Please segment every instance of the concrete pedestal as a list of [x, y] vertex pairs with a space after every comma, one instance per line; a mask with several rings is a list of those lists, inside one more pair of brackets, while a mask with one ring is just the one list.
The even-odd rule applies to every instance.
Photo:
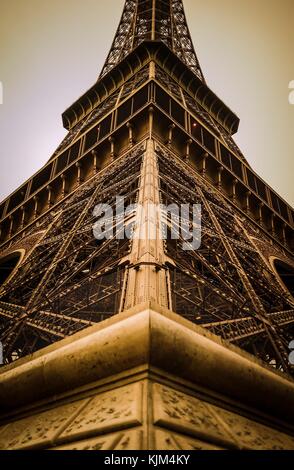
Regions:
[[120, 450], [155, 449], [159, 450], [248, 449], [294, 449], [294, 382], [266, 367], [256, 359], [179, 316], [152, 304], [146, 304], [127, 311], [2, 369], [0, 376], [0, 410], [1, 416], [0, 449], [39, 449]]

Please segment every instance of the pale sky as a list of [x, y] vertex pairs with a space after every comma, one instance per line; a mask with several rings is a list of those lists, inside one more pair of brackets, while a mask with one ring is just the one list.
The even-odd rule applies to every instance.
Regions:
[[[61, 113], [95, 82], [111, 45], [123, 8], [123, 0], [16, 0], [1, 0], [0, 33], [0, 81], [3, 85], [4, 102], [0, 107], [0, 200], [13, 191], [41, 167], [49, 158], [65, 135], [61, 120]], [[212, 89], [241, 119], [240, 128], [236, 140], [248, 161], [261, 177], [293, 206], [294, 200], [293, 176], [294, 172], [294, 106], [288, 103], [288, 83], [294, 79], [294, 61], [293, 57], [294, 29], [292, 25], [294, 14], [294, 0], [184, 0], [187, 18], [195, 48], [208, 84]]]

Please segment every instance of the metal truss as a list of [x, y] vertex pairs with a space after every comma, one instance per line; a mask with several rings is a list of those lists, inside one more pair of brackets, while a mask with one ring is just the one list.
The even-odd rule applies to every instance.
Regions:
[[[112, 164], [110, 168], [98, 175], [74, 193], [70, 199], [60, 206], [57, 213], [52, 213], [50, 219], [46, 218], [39, 228], [43, 235], [37, 246], [24, 262], [10, 283], [6, 284], [0, 295], [0, 335], [4, 349], [6, 362], [27, 354], [44, 346], [102, 320], [118, 312], [123, 281], [124, 265], [122, 261], [129, 251], [130, 242], [122, 237], [116, 237], [98, 240], [93, 236], [93, 228], [96, 220], [94, 210], [97, 205], [106, 203], [114, 208], [117, 196], [123, 195], [127, 205], [134, 203], [136, 199], [143, 149], [139, 146]], [[115, 219], [114, 231], [125, 230], [119, 219]]]
[[[201, 325], [215, 334], [224, 338], [232, 342], [239, 342], [242, 340], [246, 339], [248, 343], [252, 341], [254, 336], [257, 336], [266, 333], [263, 323], [255, 318], [251, 317], [245, 317], [226, 321], [214, 322]], [[279, 327], [293, 326], [294, 320], [294, 308], [293, 310], [272, 313], [268, 315], [270, 320]]]
[[294, 317], [293, 302], [287, 296], [261, 255], [252, 239], [260, 236], [253, 227], [245, 223], [227, 203], [218, 192], [213, 190], [203, 179], [170, 151], [159, 145], [158, 150], [162, 202], [166, 205], [175, 204], [200, 204], [202, 208], [202, 241], [200, 249], [191, 251], [183, 251], [182, 246], [183, 239], [175, 240], [169, 239], [166, 244], [166, 254], [176, 264], [169, 267], [171, 272], [171, 286], [173, 297], [173, 310], [190, 320], [235, 343], [279, 369], [289, 372], [288, 359], [288, 344], [294, 332]]
[[201, 81], [205, 82], [194, 48], [190, 35], [184, 11], [182, 0], [126, 0], [124, 9], [118, 29], [110, 51], [100, 76], [103, 77], [136, 47], [145, 40], [158, 40], [162, 41], [194, 72]]
[[[158, 285], [169, 292], [164, 306], [242, 348], [283, 372], [292, 373], [288, 361], [288, 346], [294, 335], [294, 307], [292, 298], [278, 281], [262, 250], [263, 246], [287, 261], [286, 254], [232, 205], [218, 190], [187, 163], [189, 155], [184, 159], [175, 154], [164, 130], [154, 131], [155, 106], [149, 106], [144, 119], [133, 117], [130, 128], [138, 135], [136, 125], [145, 129], [136, 143], [129, 133], [129, 149], [117, 159], [112, 151], [106, 167], [75, 189], [71, 195], [60, 194], [57, 204], [22, 233], [8, 242], [5, 248], [11, 251], [22, 245], [23, 239], [32, 237], [34, 241], [21, 264], [0, 290], [0, 339], [3, 343], [5, 363], [18, 359], [122, 311], [125, 299], [137, 298], [131, 288], [136, 285], [136, 275], [146, 269], [147, 286], [144, 299], [148, 298], [149, 275], [155, 276], [162, 271]], [[162, 218], [162, 229], [170, 234], [166, 241], [150, 248], [150, 253], [161, 251], [154, 270], [149, 267], [154, 262], [138, 259], [135, 243], [123, 237], [94, 238], [93, 228], [97, 219], [94, 210], [97, 205], [106, 204], [114, 209], [117, 196], [124, 196], [126, 205], [131, 205], [144, 198], [144, 170], [143, 158], [148, 152], [149, 163], [145, 167], [145, 177], [152, 177], [152, 189], [164, 205], [199, 204], [202, 208], [202, 235], [200, 249], [187, 251], [183, 250], [183, 236], [176, 240], [171, 237], [172, 225], [168, 216]], [[181, 0], [126, 0], [121, 22], [101, 76], [106, 74], [144, 40], [161, 40], [204, 82], [203, 76], [190, 37]], [[111, 94], [73, 127], [54, 155], [58, 154], [90, 127], [99, 122], [102, 116], [118, 106], [119, 101], [134, 93], [134, 89], [149, 78], [148, 64]], [[163, 70], [156, 67], [155, 79], [160, 83], [217, 136], [243, 159], [242, 154], [232, 139], [212, 117], [209, 112], [205, 110]], [[119, 234], [133, 223], [135, 216], [131, 214], [122, 225], [120, 217], [115, 216], [114, 233]], [[118, 141], [127, 139], [126, 128], [120, 132]], [[156, 151], [150, 150], [156, 140]]]
[[[0, 338], [4, 345], [5, 361], [9, 362], [77, 332], [119, 312], [127, 276], [127, 265], [133, 242], [113, 236], [99, 242], [93, 235], [95, 220], [94, 208], [99, 204], [107, 203], [113, 208], [118, 195], [124, 195], [126, 205], [136, 203], [139, 193], [139, 182], [142, 177], [142, 161], [145, 145], [139, 144], [90, 180], [40, 222], [38, 230], [42, 235], [35, 248], [20, 266], [11, 281], [5, 284], [0, 293]], [[173, 310], [184, 317], [248, 351], [278, 369], [290, 373], [287, 363], [288, 345], [294, 333], [294, 314], [293, 303], [279, 284], [269, 266], [264, 260], [256, 242], [269, 243], [249, 222], [239, 216], [218, 191], [169, 149], [161, 144], [156, 144], [160, 187], [160, 199], [163, 204], [200, 204], [202, 208], [202, 240], [200, 248], [196, 250], [184, 251], [182, 247], [183, 238], [174, 241], [170, 235], [164, 245], [167, 261], [164, 267], [169, 273]], [[132, 220], [131, 215], [123, 227], [119, 218], [115, 219], [115, 231], [123, 230]], [[167, 217], [162, 220], [163, 229], [171, 230], [171, 221]]]

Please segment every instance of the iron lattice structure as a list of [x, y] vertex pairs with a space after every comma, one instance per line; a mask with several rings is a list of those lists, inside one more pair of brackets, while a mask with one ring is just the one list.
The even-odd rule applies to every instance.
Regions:
[[[0, 306], [2, 314], [6, 319], [1, 329], [2, 342], [6, 347], [6, 354], [9, 359], [28, 354], [38, 348], [74, 333], [101, 320], [108, 318], [119, 311], [120, 294], [122, 286], [123, 258], [129, 251], [129, 240], [107, 239], [99, 241], [93, 236], [93, 228], [95, 224], [95, 208], [100, 204], [107, 203], [114, 206], [118, 195], [124, 195], [128, 204], [135, 203], [142, 152], [139, 148], [131, 153], [128, 163], [124, 157], [119, 164], [112, 165], [111, 169], [102, 173], [90, 184], [80, 190], [58, 209], [58, 213], [53, 211], [43, 219], [39, 226], [40, 237], [36, 249], [27, 257], [14, 281], [8, 284], [4, 290]], [[118, 229], [120, 223], [119, 219], [113, 228]]]
[[106, 74], [121, 61], [135, 48], [142, 42], [146, 40], [163, 41], [196, 75], [200, 80], [205, 81], [199, 62], [196, 55], [187, 24], [184, 10], [182, 0], [126, 0], [124, 9], [118, 29], [109, 54], [100, 76], [101, 77]]
[[[238, 118], [210, 90], [204, 80], [187, 27], [182, 0], [127, 0], [114, 42], [98, 82], [63, 114], [63, 119], [69, 133], [46, 165], [1, 205], [0, 288], [0, 333], [6, 364], [119, 313], [146, 302], [153, 302], [176, 313], [233, 343], [285, 373], [292, 373], [288, 358], [288, 345], [294, 336], [293, 237], [294, 211], [250, 167], [232, 137], [238, 126]], [[198, 204], [202, 206], [202, 238], [199, 250], [183, 251], [183, 239], [173, 240], [171, 220], [163, 214], [142, 217], [136, 206], [138, 202], [146, 208], [148, 202], [167, 205]], [[93, 230], [103, 203], [114, 209], [114, 228], [107, 238], [96, 239]], [[153, 225], [155, 236], [151, 239], [126, 238], [126, 228], [135, 235], [138, 230], [144, 230], [147, 223]], [[116, 212], [117, 195], [124, 198], [125, 207], [132, 207], [123, 220]], [[160, 238], [161, 229], [169, 234], [167, 241]]]
[[183, 238], [175, 241], [169, 238], [166, 248], [167, 254], [174, 262], [171, 271], [171, 284], [174, 310], [190, 320], [199, 324], [247, 350], [279, 368], [287, 368], [287, 348], [293, 333], [294, 311], [292, 301], [278, 284], [275, 276], [261, 254], [269, 241], [260, 236], [257, 230], [243, 218], [239, 217], [225, 200], [209, 188], [198, 175], [191, 175], [191, 170], [164, 148], [158, 147], [158, 155], [161, 179], [161, 194], [165, 205], [175, 204], [199, 204], [202, 208], [202, 239], [200, 248], [192, 251], [182, 251]]

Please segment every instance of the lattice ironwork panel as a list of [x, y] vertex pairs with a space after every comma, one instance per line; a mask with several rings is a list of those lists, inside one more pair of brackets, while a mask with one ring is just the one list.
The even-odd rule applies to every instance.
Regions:
[[[135, 203], [143, 152], [143, 146], [137, 146], [109, 168], [103, 171], [78, 190], [55, 211], [41, 221], [38, 229], [43, 235], [32, 252], [21, 265], [13, 279], [2, 288], [0, 296], [0, 338], [3, 344], [6, 361], [22, 356], [97, 322], [101, 321], [118, 312], [123, 281], [124, 265], [120, 262], [130, 250], [130, 241], [123, 237], [96, 239], [93, 230], [96, 219], [94, 208], [98, 205], [107, 204], [111, 207], [115, 206], [117, 196], [124, 195], [126, 205]], [[119, 219], [115, 220], [114, 230], [124, 230]]]
[[[172, 204], [200, 204], [202, 208], [202, 235], [200, 248], [196, 250], [184, 251], [182, 247], [184, 239], [173, 240], [170, 235], [166, 243], [166, 254], [174, 261], [174, 266], [170, 266], [173, 301], [173, 310], [190, 320], [207, 328], [226, 339], [235, 343], [277, 368], [287, 371], [288, 346], [294, 331], [293, 302], [279, 284], [271, 268], [265, 261], [254, 240], [258, 239], [262, 240], [263, 236], [247, 221], [238, 216], [234, 210], [223, 198], [219, 192], [212, 190], [208, 184], [168, 150], [158, 145], [158, 160], [159, 164], [162, 201], [166, 207]], [[167, 219], [164, 224], [171, 224]]]
[[159, 40], [163, 42], [195, 73], [200, 80], [205, 81], [192, 43], [184, 11], [182, 0], [126, 0], [124, 9], [116, 35], [109, 54], [100, 76], [101, 77], [105, 75], [144, 40]]

